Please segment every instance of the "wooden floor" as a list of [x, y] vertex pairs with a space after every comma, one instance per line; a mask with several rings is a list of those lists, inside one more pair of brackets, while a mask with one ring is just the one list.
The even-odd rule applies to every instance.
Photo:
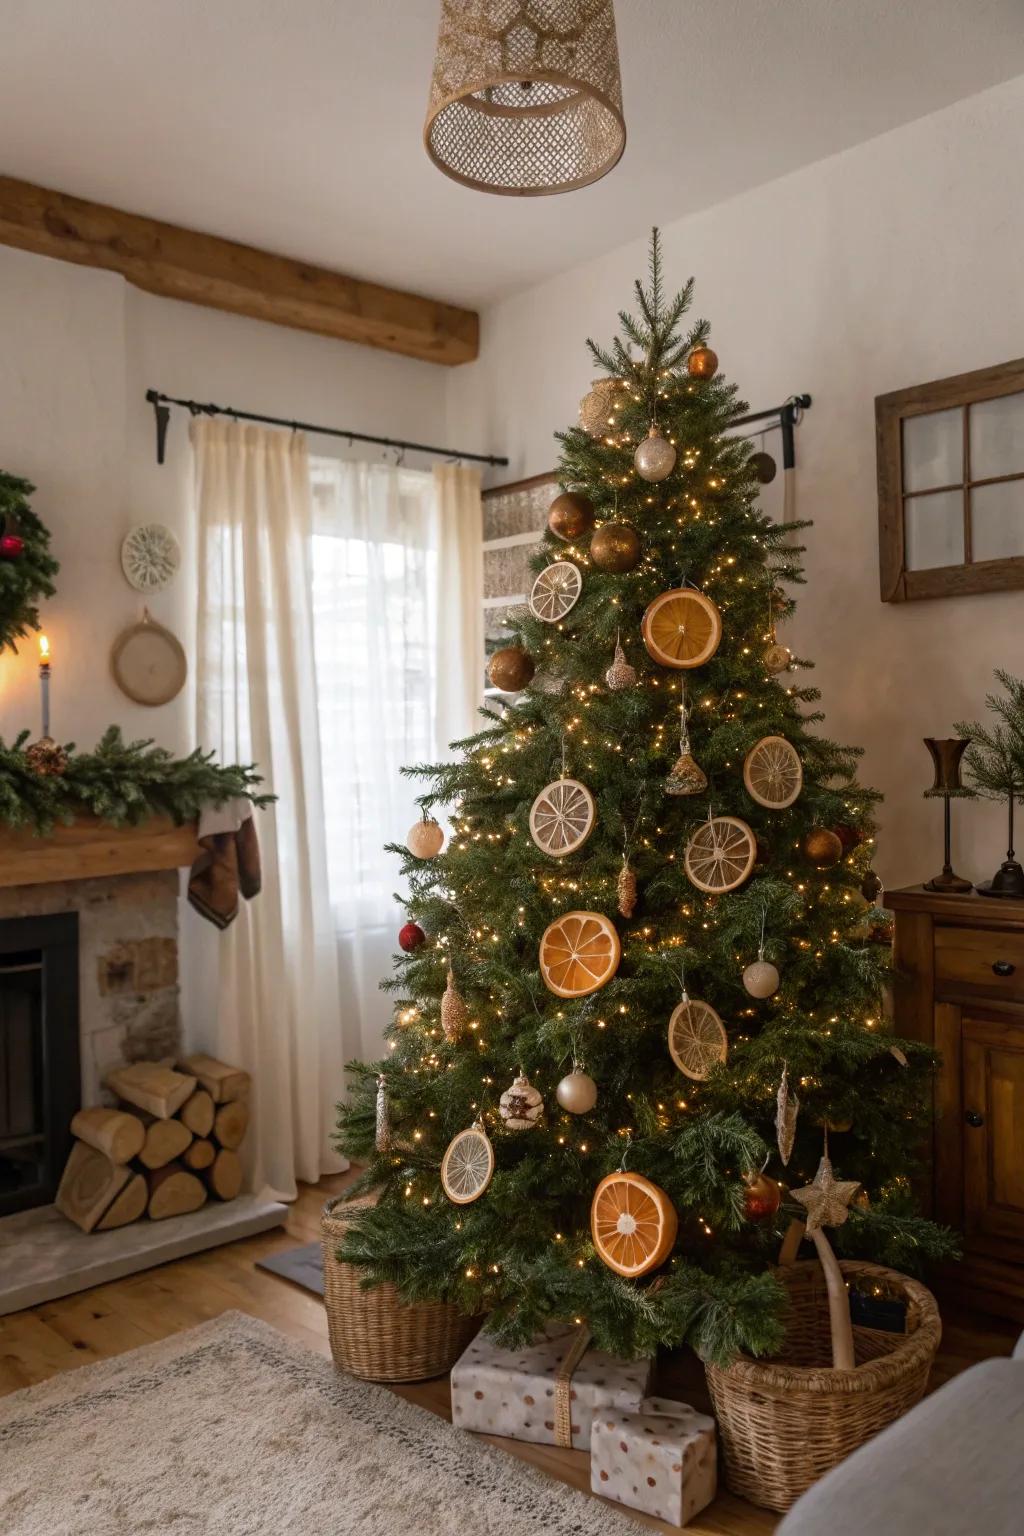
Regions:
[[[230, 1309], [242, 1310], [267, 1321], [325, 1356], [330, 1356], [322, 1302], [308, 1292], [255, 1268], [257, 1259], [319, 1237], [319, 1213], [326, 1197], [345, 1187], [347, 1175], [302, 1188], [286, 1227], [0, 1319], [0, 1395], [188, 1328]], [[984, 1356], [1010, 1353], [1018, 1330], [1011, 1324], [960, 1312], [944, 1318], [944, 1339], [932, 1381], [935, 1386]], [[687, 1529], [696, 1536], [767, 1536], [776, 1524], [774, 1517], [725, 1493]], [[492, 1443], [574, 1486], [590, 1490], [587, 1454], [502, 1439]], [[660, 1385], [698, 1405], [707, 1406], [699, 1363], [680, 1357]], [[449, 1382], [441, 1380], [395, 1389], [402, 1397], [450, 1419]], [[637, 1521], [664, 1532], [679, 1529], [636, 1516]]]

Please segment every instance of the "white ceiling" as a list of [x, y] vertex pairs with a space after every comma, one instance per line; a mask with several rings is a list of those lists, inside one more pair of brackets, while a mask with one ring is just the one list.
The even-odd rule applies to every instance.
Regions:
[[0, 0], [0, 172], [363, 276], [469, 305], [479, 305], [622, 243], [646, 230], [869, 138], [1024, 71], [1024, 0], [616, 0], [629, 143], [618, 168], [591, 189], [540, 199], [499, 198], [463, 189], [429, 163], [420, 139], [440, 0]]

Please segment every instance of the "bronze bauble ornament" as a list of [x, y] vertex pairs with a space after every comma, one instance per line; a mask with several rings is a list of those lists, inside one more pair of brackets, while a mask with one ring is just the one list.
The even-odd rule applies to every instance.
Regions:
[[407, 836], [407, 846], [410, 853], [418, 859], [427, 860], [434, 858], [440, 851], [444, 842], [444, 833], [437, 821], [429, 817], [425, 817], [413, 825]]
[[548, 516], [548, 527], [553, 534], [566, 542], [580, 538], [594, 528], [595, 510], [591, 501], [583, 495], [572, 492], [562, 492], [551, 504]]
[[535, 664], [533, 658], [522, 647], [511, 646], [496, 651], [491, 657], [488, 670], [490, 681], [495, 688], [505, 692], [518, 692], [529, 684], [535, 673]]
[[749, 462], [758, 482], [763, 485], [769, 484], [776, 478], [777, 470], [776, 460], [768, 453], [761, 451], [753, 454]]
[[712, 378], [718, 370], [719, 359], [714, 351], [704, 343], [699, 343], [690, 353], [687, 360], [687, 370], [691, 377], [701, 380], [707, 380]]
[[830, 868], [839, 862], [843, 855], [843, 846], [837, 834], [826, 828], [812, 828], [803, 839], [802, 848], [804, 856], [819, 869]]
[[662, 435], [656, 424], [652, 422], [648, 435], [637, 447], [634, 454], [634, 465], [641, 478], [652, 483], [661, 482], [671, 473], [676, 463], [676, 449], [669, 440]]
[[598, 1096], [598, 1089], [596, 1084], [579, 1063], [574, 1062], [572, 1072], [564, 1077], [557, 1085], [556, 1096], [559, 1105], [568, 1112], [579, 1115], [589, 1113], [595, 1106]]
[[605, 675], [606, 684], [611, 691], [623, 691], [636, 685], [638, 678], [636, 670], [628, 662], [619, 639], [617, 637], [615, 652], [613, 660]]
[[639, 561], [642, 551], [641, 540], [633, 528], [623, 523], [605, 523], [594, 533], [590, 547], [590, 556], [596, 566], [607, 572], [621, 574], [631, 571]]
[[590, 436], [599, 439], [607, 435], [614, 425], [614, 412], [617, 405], [621, 403], [626, 387], [620, 378], [605, 376], [593, 381], [589, 391], [580, 402], [579, 413], [579, 424]]
[[25, 757], [28, 767], [40, 777], [56, 777], [65, 775], [68, 765], [68, 755], [64, 747], [57, 743], [50, 736], [44, 736], [26, 748]]

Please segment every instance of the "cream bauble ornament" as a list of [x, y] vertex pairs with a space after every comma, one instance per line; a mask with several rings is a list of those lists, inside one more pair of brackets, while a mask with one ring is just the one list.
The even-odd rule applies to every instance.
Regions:
[[780, 977], [778, 970], [772, 963], [765, 960], [763, 949], [760, 949], [757, 960], [746, 967], [743, 972], [742, 977], [744, 987], [751, 996], [758, 999], [765, 999], [771, 996], [779, 989]]
[[662, 434], [656, 423], [651, 423], [648, 435], [637, 447], [634, 454], [634, 465], [641, 478], [652, 483], [662, 482], [672, 472], [676, 462], [676, 449]]
[[789, 649], [776, 641], [773, 637], [767, 646], [762, 657], [765, 668], [771, 675], [777, 675], [790, 667], [793, 659]]
[[584, 1070], [579, 1062], [574, 1061], [572, 1071], [559, 1082], [556, 1089], [556, 1097], [559, 1105], [569, 1113], [580, 1115], [588, 1113], [593, 1109], [597, 1101], [598, 1091], [596, 1083]]
[[415, 823], [407, 835], [407, 848], [414, 857], [425, 860], [434, 858], [440, 851], [444, 842], [444, 833], [437, 821], [424, 815], [421, 820]]
[[604, 376], [593, 381], [589, 391], [580, 402], [579, 421], [581, 428], [594, 438], [604, 437], [615, 425], [614, 417], [616, 406], [622, 402], [626, 387], [623, 380], [615, 377]]
[[499, 1102], [499, 1112], [506, 1127], [513, 1131], [526, 1131], [536, 1126], [543, 1112], [543, 1097], [532, 1085], [521, 1070], [512, 1084], [502, 1095]]

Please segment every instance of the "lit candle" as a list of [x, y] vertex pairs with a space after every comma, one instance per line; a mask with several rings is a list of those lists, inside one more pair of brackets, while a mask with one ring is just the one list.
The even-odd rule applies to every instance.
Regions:
[[48, 638], [44, 633], [39, 636], [39, 650], [40, 656], [39, 673], [41, 688], [42, 736], [46, 740], [50, 735], [50, 712], [49, 689], [51, 665], [50, 650], [50, 644]]

